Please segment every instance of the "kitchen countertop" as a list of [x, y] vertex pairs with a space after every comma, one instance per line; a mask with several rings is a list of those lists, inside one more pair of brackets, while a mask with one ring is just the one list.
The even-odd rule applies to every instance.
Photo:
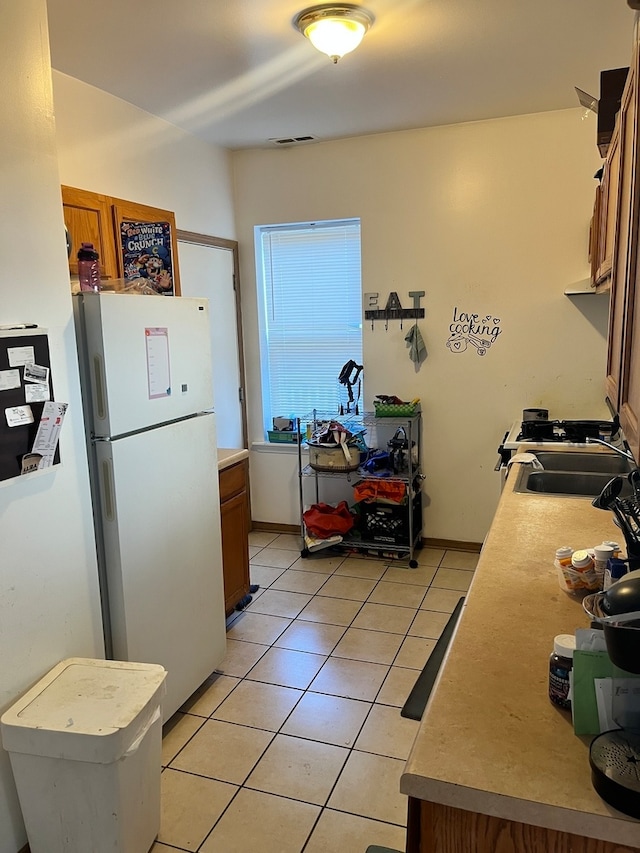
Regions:
[[236, 449], [218, 448], [217, 452], [218, 456], [218, 469], [219, 471], [229, 467], [249, 457], [249, 451], [246, 449]]
[[611, 808], [596, 794], [590, 782], [589, 739], [574, 736], [570, 713], [556, 708], [548, 699], [548, 662], [555, 636], [590, 624], [581, 604], [560, 590], [553, 565], [556, 548], [569, 543], [574, 549], [591, 547], [606, 539], [624, 541], [611, 513], [593, 508], [590, 499], [514, 493], [519, 464], [512, 465], [452, 642], [422, 720], [400, 783], [400, 790], [411, 797], [497, 817], [631, 846], [640, 845], [640, 823]]

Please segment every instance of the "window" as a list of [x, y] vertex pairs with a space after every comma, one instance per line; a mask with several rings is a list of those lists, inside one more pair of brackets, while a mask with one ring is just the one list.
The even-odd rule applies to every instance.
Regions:
[[272, 428], [273, 417], [301, 416], [314, 409], [338, 415], [340, 404], [347, 401], [346, 389], [338, 380], [342, 367], [351, 360], [362, 365], [362, 306], [359, 219], [256, 227], [257, 282], [259, 291], [263, 406], [266, 430]]

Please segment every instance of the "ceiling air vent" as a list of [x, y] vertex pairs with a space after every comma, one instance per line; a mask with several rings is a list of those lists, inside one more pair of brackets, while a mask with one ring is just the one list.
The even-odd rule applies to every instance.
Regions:
[[316, 140], [316, 138], [312, 136], [306, 135], [304, 136], [293, 137], [277, 138], [270, 138], [269, 141], [270, 142], [277, 145], [291, 145], [311, 142]]

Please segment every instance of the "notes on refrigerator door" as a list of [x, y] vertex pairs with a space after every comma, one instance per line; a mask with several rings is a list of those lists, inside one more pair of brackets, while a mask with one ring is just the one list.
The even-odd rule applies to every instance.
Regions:
[[153, 399], [170, 396], [171, 392], [169, 345], [168, 340], [168, 329], [159, 327], [147, 327], [145, 331], [148, 386], [149, 399]]

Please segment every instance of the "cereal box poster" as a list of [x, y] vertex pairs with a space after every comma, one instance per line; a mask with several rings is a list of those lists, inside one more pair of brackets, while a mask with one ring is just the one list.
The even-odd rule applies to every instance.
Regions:
[[174, 295], [173, 270], [171, 246], [171, 224], [167, 222], [146, 223], [130, 221], [121, 221], [120, 228], [123, 255], [124, 277], [137, 291], [144, 293], [157, 293], [170, 296]]

